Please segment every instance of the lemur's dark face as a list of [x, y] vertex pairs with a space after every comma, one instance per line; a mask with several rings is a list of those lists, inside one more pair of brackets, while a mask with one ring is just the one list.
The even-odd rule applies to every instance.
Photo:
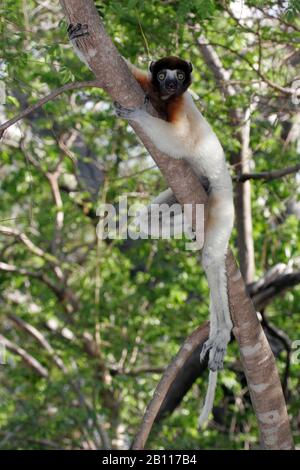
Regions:
[[170, 56], [159, 60], [150, 64], [150, 70], [152, 77], [151, 81], [154, 87], [159, 93], [162, 99], [167, 99], [173, 96], [178, 96], [182, 94], [187, 90], [191, 83], [192, 79], [191, 75], [192, 71], [192, 64], [177, 57]]

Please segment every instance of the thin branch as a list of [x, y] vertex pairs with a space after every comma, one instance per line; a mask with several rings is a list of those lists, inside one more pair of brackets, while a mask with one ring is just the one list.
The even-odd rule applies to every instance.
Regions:
[[[91, 201], [85, 198], [84, 200], [77, 200], [74, 198], [70, 198], [71, 202], [79, 208], [86, 217], [90, 218], [95, 225], [97, 221], [98, 222], [99, 218], [96, 214], [96, 212], [92, 207]], [[59, 187], [61, 191], [69, 195], [70, 197], [70, 194], [76, 192], [65, 184], [59, 184]]]
[[113, 375], [122, 375], [135, 377], [144, 374], [160, 374], [164, 372], [165, 371], [165, 367], [153, 366], [143, 366], [133, 369], [127, 369], [110, 367], [109, 370], [112, 376]]
[[44, 283], [47, 287], [51, 289], [59, 301], [63, 303], [68, 314], [78, 310], [79, 306], [78, 301], [74, 293], [66, 286], [62, 284], [58, 285], [53, 282], [47, 275], [42, 272], [38, 271], [32, 271], [22, 268], [20, 268], [12, 264], [9, 264], [4, 262], [0, 262], [0, 270], [12, 273], [12, 272], [16, 272], [22, 275], [36, 279]]
[[48, 102], [54, 99], [61, 94], [66, 91], [83, 88], [90, 87], [97, 87], [98, 83], [98, 80], [93, 80], [91, 81], [87, 81], [71, 83], [65, 85], [53, 91], [49, 94], [43, 98], [41, 98], [38, 102], [34, 104], [29, 106], [16, 116], [0, 125], [0, 139], [1, 139], [5, 130], [14, 124], [30, 114]]
[[[58, 450], [62, 450], [63, 448], [61, 443], [57, 443], [51, 440], [45, 439], [35, 439], [27, 436], [26, 439], [29, 443], [34, 444], [48, 448], [46, 449], [50, 448]], [[23, 438], [22, 436], [21, 441]]]
[[[5, 226], [0, 225], [0, 233], [18, 238], [31, 252], [37, 256], [42, 258], [51, 264], [53, 268], [53, 272], [62, 285], [62, 287], [57, 289], [61, 296], [62, 295], [61, 299], [68, 301], [66, 305], [69, 312], [72, 313], [73, 311], [78, 309], [78, 301], [75, 294], [68, 288], [66, 280], [66, 276], [63, 271], [60, 265], [60, 261], [53, 255], [46, 252], [36, 245], [30, 240], [26, 234], [17, 229]], [[67, 264], [65, 262], [65, 267]]]
[[[5, 235], [14, 236], [20, 240], [32, 253], [44, 259], [48, 262], [53, 266], [53, 272], [62, 285], [59, 287], [55, 286], [51, 281], [48, 283], [56, 294], [58, 298], [64, 302], [66, 306], [66, 310], [70, 313], [72, 313], [78, 309], [78, 301], [75, 294], [68, 287], [66, 281], [66, 277], [61, 268], [59, 260], [53, 255], [46, 252], [40, 248], [31, 241], [26, 234], [17, 229], [0, 225], [0, 233]], [[42, 276], [39, 274], [34, 276], [46, 282], [46, 278], [43, 274]]]
[[164, 372], [165, 371], [165, 367], [146, 366], [142, 366], [134, 369], [124, 369], [126, 370], [119, 372], [122, 374], [124, 373], [125, 375], [135, 377], [133, 376], [138, 376], [141, 374], [160, 374]]
[[9, 350], [15, 354], [21, 357], [23, 361], [39, 375], [42, 377], [46, 378], [48, 377], [48, 373], [47, 369], [40, 364], [33, 356], [28, 353], [22, 348], [5, 337], [1, 334], [0, 335], [0, 343], [1, 343]]
[[56, 209], [55, 224], [55, 231], [53, 239], [52, 247], [52, 251], [56, 254], [57, 248], [62, 244], [62, 232], [64, 221], [64, 217], [63, 204], [61, 195], [58, 181], [61, 175], [61, 165], [59, 165], [56, 171], [52, 173], [53, 172], [46, 172], [46, 176], [50, 184], [53, 197], [57, 210]]
[[234, 180], [238, 182], [244, 182], [251, 179], [256, 180], [262, 180], [269, 181], [289, 175], [297, 172], [300, 171], [300, 164], [296, 164], [296, 165], [289, 167], [281, 169], [256, 173], [243, 173], [234, 177]]
[[50, 344], [41, 332], [36, 328], [23, 320], [14, 314], [9, 314], [9, 318], [20, 328], [31, 335], [49, 354], [53, 360], [56, 365], [64, 372], [68, 371], [67, 370], [62, 361]]
[[[253, 301], [257, 309], [262, 309], [281, 293], [288, 289], [292, 288], [300, 283], [300, 270], [295, 272], [289, 273], [278, 277], [272, 281], [267, 283], [264, 287], [260, 288], [252, 297], [252, 301]], [[255, 284], [251, 289], [251, 286], [249, 290], [255, 288]]]
[[37, 256], [42, 258], [51, 263], [58, 266], [59, 264], [59, 260], [54, 256], [46, 252], [36, 245], [30, 240], [26, 234], [17, 229], [1, 225], [0, 226], [0, 233], [18, 238], [29, 250], [31, 252]]
[[[283, 19], [283, 15], [274, 16], [272, 15], [268, 12], [258, 5], [256, 5], [256, 9], [258, 9], [264, 16], [268, 18], [276, 21], [281, 24], [298, 32], [300, 32], [300, 28], [299, 28], [295, 25], [288, 22]], [[269, 8], [268, 6], [265, 7]]]
[[23, 275], [28, 277], [32, 277], [41, 281], [47, 285], [57, 296], [60, 296], [61, 292], [61, 291], [44, 273], [37, 271], [32, 271], [22, 268], [20, 268], [12, 264], [7, 263], [3, 262], [0, 262], [0, 270], [10, 272], [15, 272]]

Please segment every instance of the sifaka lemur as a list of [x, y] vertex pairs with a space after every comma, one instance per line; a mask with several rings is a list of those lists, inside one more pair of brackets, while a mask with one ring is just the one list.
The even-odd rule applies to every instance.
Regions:
[[[116, 113], [119, 117], [137, 122], [158, 150], [175, 159], [185, 159], [200, 179], [208, 181], [209, 210], [202, 253], [202, 264], [206, 274], [210, 290], [210, 334], [202, 349], [200, 359], [203, 360], [209, 351], [209, 383], [204, 405], [199, 420], [200, 426], [206, 421], [212, 408], [217, 380], [217, 371], [223, 368], [223, 361], [232, 330], [232, 323], [229, 308], [225, 262], [229, 239], [233, 226], [234, 215], [232, 181], [225, 160], [223, 149], [216, 135], [195, 104], [188, 90], [192, 80], [192, 64], [177, 57], [171, 56], [150, 63], [149, 72], [143, 72], [125, 59], [128, 66], [153, 106], [164, 119], [158, 118], [148, 113], [146, 105], [136, 108], [126, 108], [115, 102]], [[76, 44], [76, 38], [86, 34], [78, 24], [68, 27], [69, 36], [79, 57], [86, 63]], [[170, 188], [155, 199], [161, 204], [174, 202], [174, 195]]]

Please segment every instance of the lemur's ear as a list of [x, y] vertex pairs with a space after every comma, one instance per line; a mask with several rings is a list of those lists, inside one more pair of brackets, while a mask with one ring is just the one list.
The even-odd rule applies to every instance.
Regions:
[[155, 63], [154, 61], [151, 61], [149, 67], [150, 72], [152, 73], [153, 72], [153, 68]]
[[191, 73], [193, 69], [193, 66], [191, 62], [188, 62], [189, 70]]

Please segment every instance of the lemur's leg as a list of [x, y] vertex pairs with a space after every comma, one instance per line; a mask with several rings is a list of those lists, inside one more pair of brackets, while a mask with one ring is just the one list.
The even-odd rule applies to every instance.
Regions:
[[151, 204], [168, 204], [169, 206], [173, 204], [178, 203], [176, 197], [171, 189], [172, 188], [169, 188], [162, 192], [152, 200], [148, 207], [150, 208], [151, 206]]
[[[189, 240], [195, 240], [195, 235], [190, 225], [185, 222], [182, 210], [174, 194], [170, 188], [168, 188], [153, 199], [149, 205], [144, 208], [135, 219], [134, 223], [140, 227], [145, 234], [147, 229], [147, 235], [163, 235], [168, 238], [168, 234], [175, 236], [185, 233]], [[155, 213], [158, 215], [157, 219], [151, 219]]]
[[163, 213], [165, 211], [173, 204], [177, 203], [176, 198], [170, 188], [169, 188], [161, 193], [156, 197], [145, 207], [139, 211], [139, 215], [134, 218], [134, 224], [138, 225], [143, 233], [147, 233], [149, 235], [155, 233], [155, 234], [159, 233], [158, 227], [153, 228], [151, 233], [151, 209], [153, 204], [157, 204], [161, 205], [159, 214], [159, 218], [158, 222], [160, 227]]
[[180, 126], [155, 117], [149, 114], [146, 109], [146, 104], [139, 108], [128, 108], [124, 107], [118, 103], [115, 103], [115, 107], [117, 116], [133, 121], [137, 122], [142, 126], [143, 130], [156, 147], [159, 150], [167, 154], [173, 158], [180, 159], [184, 157], [184, 151], [188, 126], [187, 118], [183, 116], [180, 122]]
[[[212, 292], [210, 309], [211, 325], [214, 325], [210, 332], [210, 337], [203, 347], [201, 354], [201, 358], [202, 360], [209, 350], [209, 368], [214, 371], [223, 368], [223, 362], [229, 340], [232, 327], [232, 323], [230, 317], [227, 294], [227, 281], [225, 271], [225, 261], [219, 260], [215, 263], [207, 262], [210, 264], [204, 267], [207, 276], [209, 287]], [[203, 263], [205, 266], [205, 261]], [[213, 291], [214, 288], [216, 292]]]
[[228, 342], [229, 342], [232, 325], [230, 314], [228, 298], [226, 270], [225, 262], [228, 243], [233, 223], [233, 207], [232, 202], [231, 185], [228, 189], [212, 190], [209, 203], [210, 207], [208, 224], [205, 236], [205, 240], [202, 257], [203, 266], [206, 273], [211, 295], [211, 314], [213, 327], [211, 330], [209, 339], [205, 344], [202, 350], [201, 359], [203, 359], [207, 351], [210, 351], [209, 356], [209, 368], [214, 371], [222, 368]]

